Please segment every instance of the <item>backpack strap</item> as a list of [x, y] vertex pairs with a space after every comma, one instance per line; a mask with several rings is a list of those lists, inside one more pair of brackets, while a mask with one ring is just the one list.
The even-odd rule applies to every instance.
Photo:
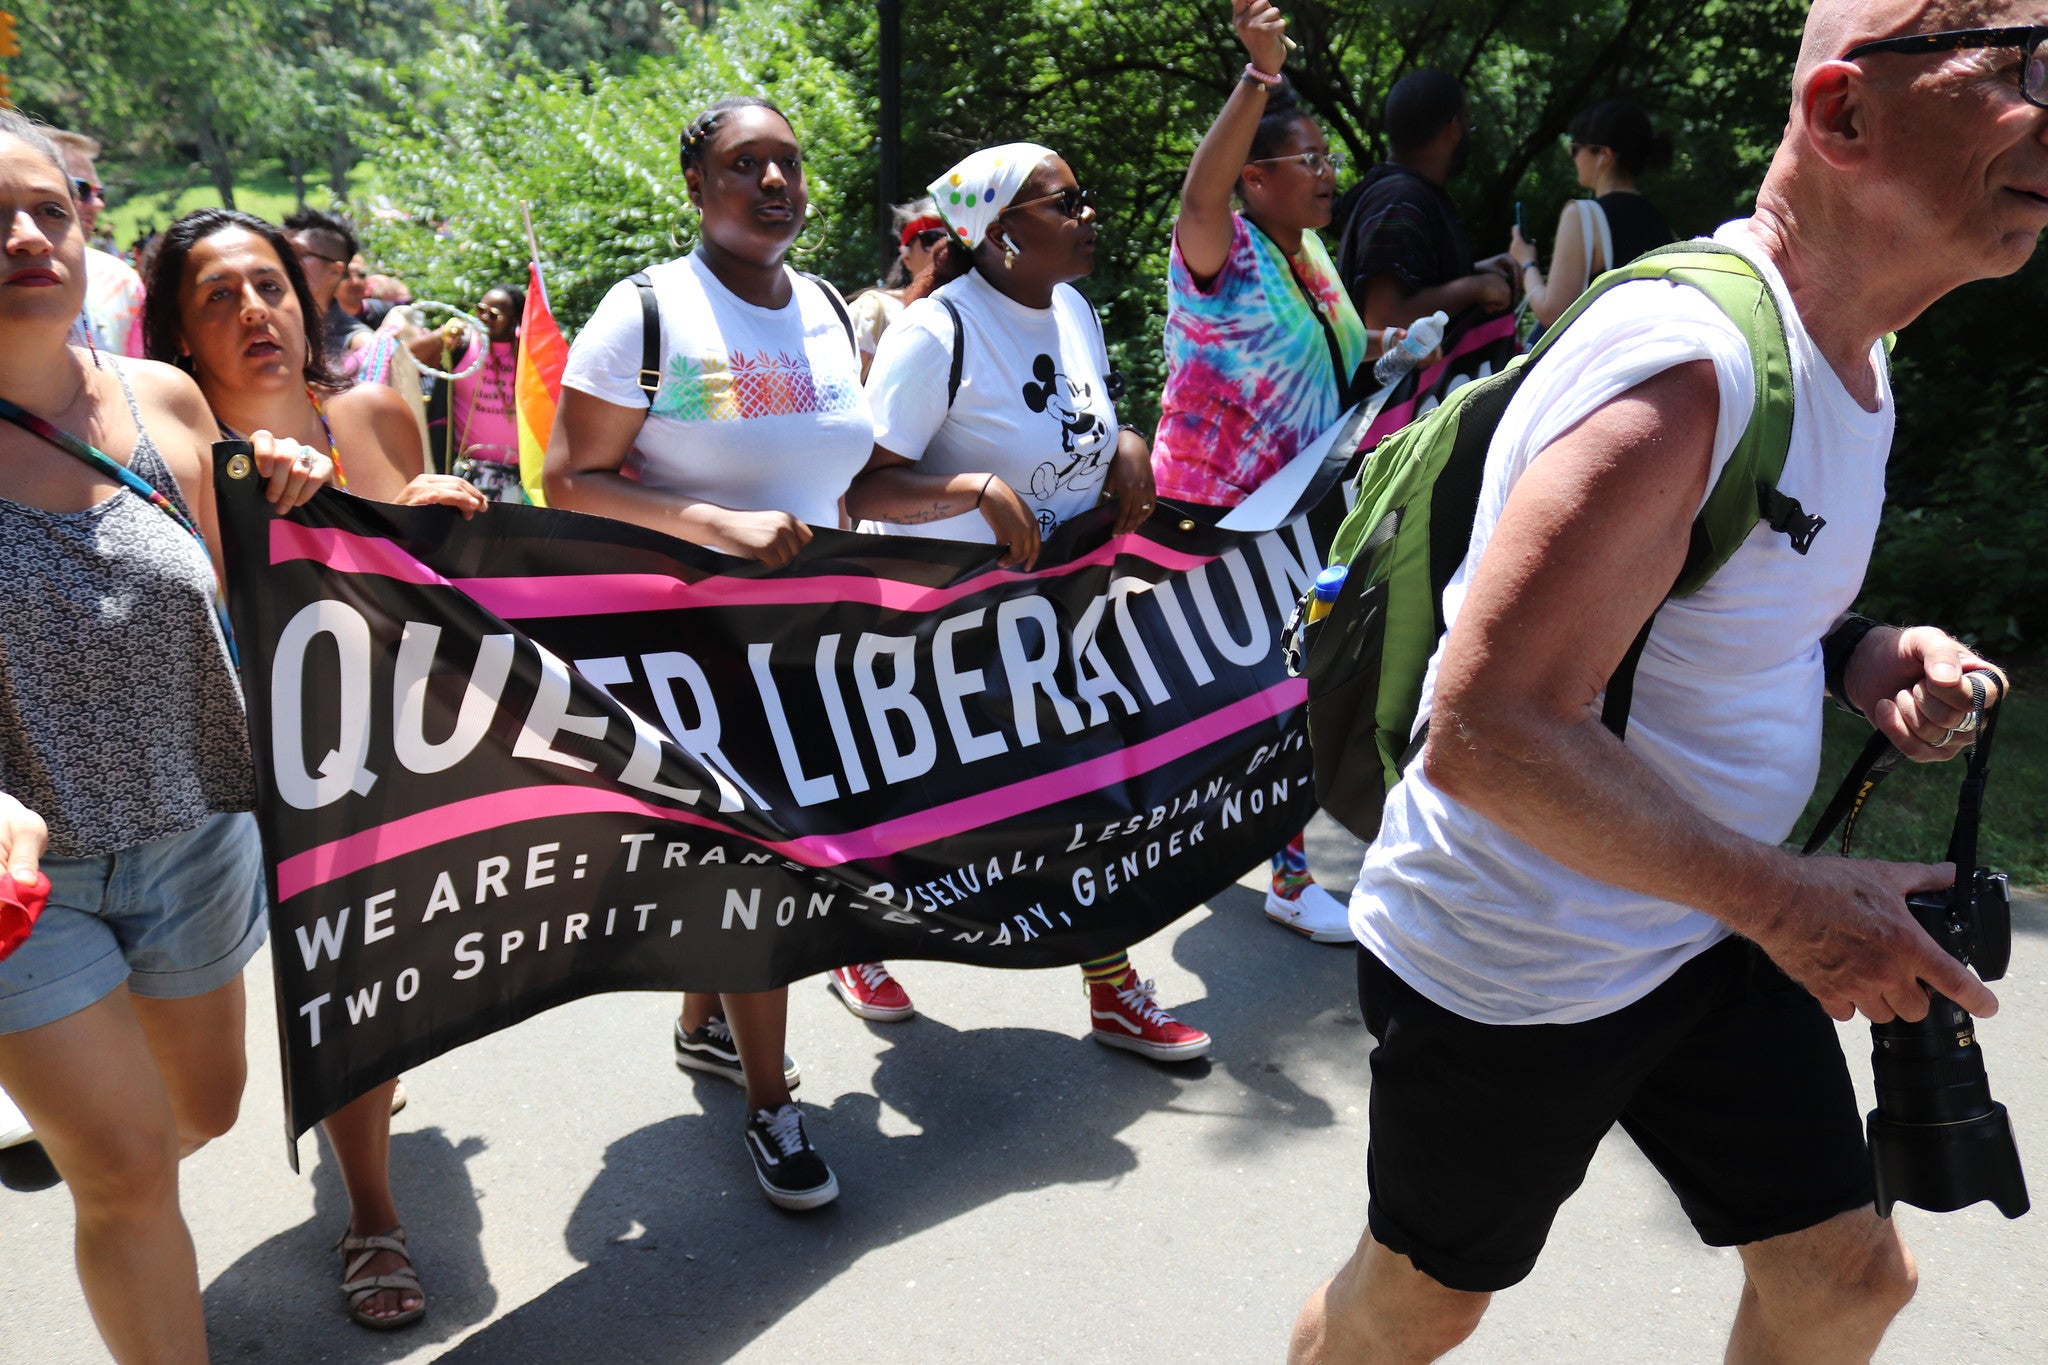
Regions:
[[[1826, 519], [1806, 514], [1797, 501], [1777, 488], [1789, 449], [1794, 408], [1793, 377], [1785, 324], [1774, 294], [1749, 261], [1731, 249], [1712, 242], [1694, 241], [1662, 247], [1600, 277], [1544, 336], [1526, 363], [1534, 366], [1569, 325], [1609, 289], [1637, 280], [1660, 279], [1702, 291], [1743, 333], [1750, 344], [1756, 393], [1751, 416], [1742, 436], [1694, 520], [1686, 560], [1666, 599], [1694, 594], [1727, 562], [1760, 519], [1789, 537], [1796, 552], [1806, 554]], [[1653, 611], [1609, 681], [1603, 704], [1602, 723], [1620, 738], [1625, 734], [1636, 669], [1656, 616]]]
[[949, 411], [955, 400], [962, 378], [964, 362], [964, 326], [958, 308], [951, 300], [932, 295], [949, 316], [954, 326], [950, 365], [947, 384], [947, 407]]
[[857, 359], [859, 354], [855, 330], [847, 308], [838, 291], [823, 277], [812, 272], [796, 271], [800, 277], [813, 283], [822, 291], [840, 319], [850, 345], [854, 349]]
[[660, 382], [663, 341], [660, 317], [654, 290], [649, 276], [644, 272], [636, 272], [628, 278], [638, 291], [642, 314], [642, 361], [637, 384], [647, 397], [648, 407], [652, 408]]

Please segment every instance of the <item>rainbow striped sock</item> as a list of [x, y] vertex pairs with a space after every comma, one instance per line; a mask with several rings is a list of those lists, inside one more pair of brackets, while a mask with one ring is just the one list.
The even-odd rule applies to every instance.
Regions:
[[1120, 982], [1132, 969], [1127, 952], [1119, 952], [1113, 955], [1080, 964], [1086, 983], [1091, 986], [1099, 984], [1114, 984]]
[[1314, 882], [1309, 871], [1305, 848], [1305, 835], [1298, 834], [1281, 850], [1272, 856], [1272, 892], [1281, 899], [1292, 900], [1298, 898], [1304, 888]]

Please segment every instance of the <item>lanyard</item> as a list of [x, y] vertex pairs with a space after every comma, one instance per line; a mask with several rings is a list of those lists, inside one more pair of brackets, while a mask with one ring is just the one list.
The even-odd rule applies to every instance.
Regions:
[[[47, 441], [161, 510], [200, 545], [203, 555], [207, 552], [202, 530], [162, 493], [138, 474], [82, 439], [4, 398], [0, 398], [0, 417]], [[231, 663], [239, 669], [239, 656], [223, 596], [217, 582], [213, 605]]]

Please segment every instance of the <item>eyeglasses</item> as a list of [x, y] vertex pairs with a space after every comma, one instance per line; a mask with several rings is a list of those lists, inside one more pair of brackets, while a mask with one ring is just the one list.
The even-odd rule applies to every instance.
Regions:
[[73, 178], [71, 182], [75, 199], [81, 203], [98, 201], [103, 203], [102, 186], [84, 178]]
[[301, 260], [308, 260], [321, 261], [333, 265], [347, 267], [348, 261], [343, 258], [330, 257], [307, 248], [301, 247], [296, 249], [296, 253]]
[[1012, 204], [1003, 210], [1005, 214], [1044, 203], [1057, 201], [1060, 212], [1069, 219], [1078, 219], [1084, 210], [1093, 210], [1097, 204], [1096, 195], [1093, 190], [1070, 186], [1054, 193]]
[[2048, 26], [2013, 27], [1953, 30], [1876, 40], [1858, 45], [1844, 55], [1843, 60], [1852, 61], [1866, 55], [1881, 53], [1922, 54], [1972, 49], [2018, 48], [2023, 52], [2018, 75], [2022, 98], [2037, 107], [2048, 108], [2048, 59], [2040, 51], [2048, 36]]
[[1299, 162], [1311, 175], [1320, 175], [1326, 167], [1333, 175], [1345, 165], [1345, 156], [1339, 152], [1311, 151], [1283, 156], [1256, 159], [1247, 164], [1277, 164], [1285, 162]]

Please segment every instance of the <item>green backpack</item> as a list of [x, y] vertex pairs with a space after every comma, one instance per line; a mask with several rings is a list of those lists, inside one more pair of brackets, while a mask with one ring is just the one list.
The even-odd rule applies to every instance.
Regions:
[[[1333, 544], [1328, 562], [1351, 569], [1327, 616], [1307, 623], [1307, 597], [1290, 630], [1289, 661], [1308, 682], [1308, 724], [1321, 807], [1362, 839], [1376, 837], [1384, 799], [1421, 743], [1413, 734], [1427, 665], [1447, 627], [1441, 611], [1444, 588], [1467, 553], [1490, 442], [1521, 382], [1571, 324], [1603, 293], [1625, 282], [1660, 279], [1697, 288], [1748, 337], [1758, 381], [1752, 420], [1693, 523], [1688, 555], [1669, 597], [1695, 593], [1727, 561], [1760, 519], [1786, 535], [1803, 555], [1824, 523], [1776, 489], [1790, 443], [1794, 386], [1783, 321], [1775, 297], [1747, 260], [1725, 247], [1695, 240], [1659, 249], [1599, 278], [1550, 329], [1535, 349], [1490, 377], [1467, 384], [1431, 411], [1380, 442], [1356, 478], [1356, 499]], [[1618, 736], [1625, 734], [1636, 666], [1655, 617], [1651, 614], [1606, 689], [1602, 722]]]

